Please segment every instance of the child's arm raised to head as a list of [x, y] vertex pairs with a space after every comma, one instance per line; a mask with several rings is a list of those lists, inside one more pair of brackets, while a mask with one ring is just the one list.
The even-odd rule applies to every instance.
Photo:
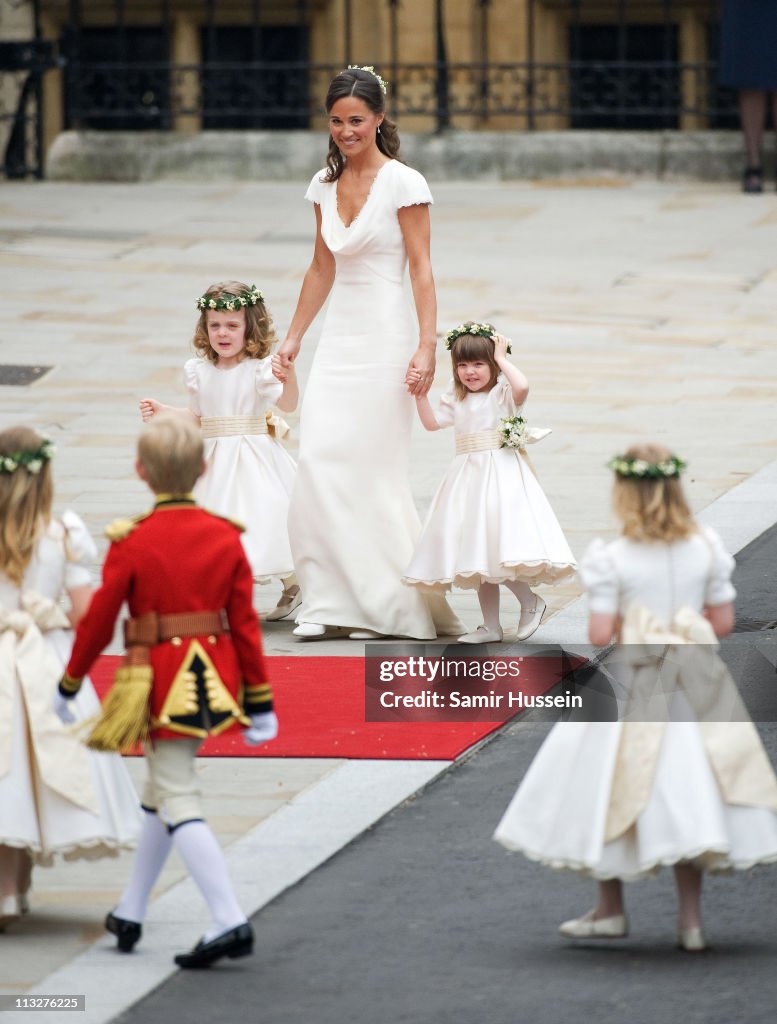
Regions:
[[140, 400], [139, 407], [143, 422], [148, 422], [156, 415], [160, 413], [169, 413], [182, 416], [191, 419], [198, 427], [200, 424], [200, 417], [187, 408], [169, 406], [150, 398]]
[[509, 340], [503, 335], [496, 333], [493, 338], [495, 349], [495, 362], [510, 384], [514, 402], [519, 406], [525, 402], [529, 392], [529, 385], [528, 380], [525, 376], [508, 358], [507, 351]]
[[[317, 203], [314, 207], [316, 220], [316, 234], [313, 258], [305, 275], [295, 311], [285, 338], [276, 354], [276, 358], [280, 368], [284, 370], [295, 360], [300, 350], [302, 338], [323, 305], [332, 287], [335, 277], [335, 261], [321, 234], [321, 208]], [[274, 358], [273, 367], [275, 372], [276, 362]]]

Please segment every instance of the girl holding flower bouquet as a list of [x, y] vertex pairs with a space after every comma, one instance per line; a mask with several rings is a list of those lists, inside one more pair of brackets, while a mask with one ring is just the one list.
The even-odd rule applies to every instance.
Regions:
[[546, 436], [549, 431], [529, 428], [520, 413], [530, 389], [525, 375], [509, 361], [510, 342], [490, 325], [466, 322], [447, 334], [447, 344], [453, 362], [453, 382], [434, 410], [425, 396], [416, 396], [417, 411], [424, 427], [431, 431], [454, 426], [457, 454], [432, 503], [421, 538], [403, 578], [406, 584], [434, 591], [446, 591], [454, 586], [477, 589], [485, 624], [458, 639], [463, 643], [499, 642], [504, 638], [499, 618], [500, 584], [504, 584], [522, 605], [516, 638], [524, 641], [538, 628], [547, 604], [532, 590], [533, 584], [552, 584], [572, 576], [576, 567], [571, 550], [525, 454], [525, 446]]

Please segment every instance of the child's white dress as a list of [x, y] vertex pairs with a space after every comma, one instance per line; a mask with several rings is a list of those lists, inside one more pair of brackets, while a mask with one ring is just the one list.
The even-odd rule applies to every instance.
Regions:
[[[92, 583], [90, 568], [98, 553], [84, 524], [74, 512], [65, 512], [60, 520], [53, 520], [38, 542], [20, 589], [0, 570], [0, 844], [28, 850], [38, 864], [50, 864], [56, 852], [69, 859], [115, 856], [120, 849], [134, 846], [141, 820], [139, 798], [119, 754], [91, 752], [62, 724], [52, 709], [54, 695], [72, 646], [72, 633], [59, 602], [66, 590]], [[79, 722], [97, 715], [101, 706], [89, 679], [85, 679], [79, 693], [68, 705]]]
[[454, 426], [458, 453], [454, 459], [433, 500], [412, 559], [402, 578], [406, 584], [442, 591], [452, 587], [475, 588], [486, 582], [496, 584], [518, 579], [531, 584], [553, 584], [570, 577], [576, 572], [576, 562], [554, 513], [523, 451], [499, 446], [498, 432], [501, 418], [519, 415], [508, 380], [501, 373], [493, 389], [467, 394], [463, 400], [457, 400], [452, 383], [434, 412], [440, 427]]
[[290, 576], [294, 571], [287, 530], [289, 498], [296, 472], [295, 462], [274, 435], [278, 431], [272, 422], [268, 433], [267, 418], [273, 405], [281, 396], [283, 385], [272, 374], [270, 356], [263, 359], [245, 359], [224, 370], [204, 358], [192, 358], [184, 366], [185, 381], [190, 394], [190, 410], [201, 418], [208, 469], [195, 486], [195, 495], [202, 506], [217, 513], [236, 519], [246, 527], [243, 542], [255, 581], [263, 583]]
[[[599, 879], [638, 879], [664, 866], [687, 860], [706, 871], [745, 869], [755, 864], [777, 860], [777, 780], [753, 725], [745, 714], [737, 721], [696, 721], [682, 688], [676, 699], [683, 721], [562, 722], [555, 725], [537, 754], [497, 828], [495, 840], [551, 867], [575, 870]], [[693, 631], [710, 632], [702, 647], [684, 648], [709, 670], [700, 683], [713, 687], [716, 674], [724, 670], [707, 623], [698, 616], [704, 606], [729, 603], [735, 595], [730, 579], [734, 562], [713, 530], [705, 529], [685, 540], [672, 543], [639, 543], [622, 538], [610, 544], [594, 541], [580, 565], [592, 612], [623, 615], [626, 624], [642, 621], [642, 638], [632, 632], [631, 650], [639, 643], [661, 644], [660, 635], [670, 629], [675, 636], [687, 629], [685, 643], [692, 643]]]

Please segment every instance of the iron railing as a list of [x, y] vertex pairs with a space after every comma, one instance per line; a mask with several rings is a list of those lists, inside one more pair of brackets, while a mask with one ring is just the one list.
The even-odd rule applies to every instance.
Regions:
[[[65, 128], [186, 130], [319, 127], [323, 100], [331, 76], [350, 63], [374, 63], [390, 82], [388, 113], [420, 130], [588, 128], [645, 129], [735, 126], [734, 96], [716, 85], [717, 1], [705, 0], [515, 0], [515, 20], [507, 25], [521, 44], [510, 48], [510, 60], [498, 59], [505, 20], [498, 21], [491, 0], [471, 0], [466, 60], [461, 60], [462, 36], [451, 32], [445, 0], [373, 0], [370, 16], [381, 19], [381, 55], [353, 51], [358, 8], [351, 0], [248, 0], [239, 4], [214, 0], [163, 0], [153, 5], [137, 0], [33, 0], [37, 25], [42, 13], [57, 29], [56, 49], [63, 65], [62, 120]], [[28, 74], [36, 101], [0, 115], [25, 124], [27, 140], [39, 138], [42, 63]], [[424, 60], [410, 61], [400, 45], [409, 25], [422, 11], [433, 28]], [[337, 10], [342, 35], [327, 39], [331, 58], [311, 61], [316, 18], [324, 10]], [[184, 11], [195, 28], [195, 59], [186, 59], [176, 41], [176, 19]], [[682, 45], [690, 15], [695, 19], [695, 46]], [[24, 172], [25, 162], [7, 154], [4, 168]], [[553, 24], [553, 60], [548, 39], [549, 17]]]

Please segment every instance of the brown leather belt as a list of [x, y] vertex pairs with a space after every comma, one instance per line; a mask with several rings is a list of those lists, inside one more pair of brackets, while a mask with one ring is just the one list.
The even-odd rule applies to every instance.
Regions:
[[125, 620], [124, 625], [124, 640], [127, 647], [137, 646], [150, 647], [175, 638], [222, 634], [230, 631], [226, 611], [223, 609], [218, 611], [195, 611], [169, 614], [147, 613], [142, 616]]

